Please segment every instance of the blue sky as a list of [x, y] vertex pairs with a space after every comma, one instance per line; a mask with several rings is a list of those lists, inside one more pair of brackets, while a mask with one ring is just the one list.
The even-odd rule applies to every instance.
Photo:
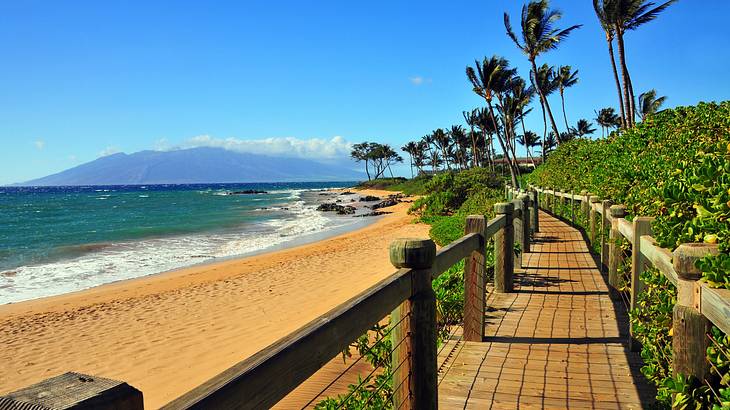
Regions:
[[[115, 151], [129, 152], [199, 144], [226, 145], [278, 154], [290, 148], [305, 158], [343, 156], [348, 142], [377, 141], [399, 146], [436, 128], [462, 123], [461, 111], [481, 105], [464, 76], [465, 66], [486, 55], [503, 54], [527, 77], [528, 63], [506, 36], [502, 20], [504, 10], [516, 18], [523, 1], [477, 1], [429, 2], [380, 1], [360, 2], [326, 1], [172, 2], [29, 1], [0, 3], [0, 184], [16, 182], [56, 172]], [[668, 96], [667, 107], [729, 98], [730, 45], [724, 17], [730, 14], [730, 2], [723, 0], [682, 0], [653, 22], [626, 36], [627, 59], [637, 94], [651, 87]], [[540, 57], [538, 62], [579, 68], [580, 83], [565, 94], [569, 121], [594, 117], [594, 109], [617, 104], [604, 37], [588, 0], [551, 2], [565, 14], [562, 25], [585, 24], [557, 50]], [[527, 127], [542, 132], [539, 108], [527, 119]], [[560, 97], [550, 101], [557, 115]]]

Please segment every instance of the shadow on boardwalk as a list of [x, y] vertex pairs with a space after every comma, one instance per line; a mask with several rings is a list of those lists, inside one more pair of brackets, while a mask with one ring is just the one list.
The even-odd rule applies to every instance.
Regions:
[[628, 314], [620, 300], [612, 300], [605, 278], [601, 275], [581, 233], [553, 216], [540, 212], [540, 229], [529, 253], [523, 255], [523, 269], [516, 276], [516, 292], [508, 294], [489, 294], [484, 342], [464, 342], [457, 339], [449, 342], [440, 358], [439, 381], [439, 407], [443, 409], [536, 409], [541, 408], [564, 409], [622, 409], [639, 408], [654, 401], [655, 392], [640, 373], [640, 356], [627, 350]]

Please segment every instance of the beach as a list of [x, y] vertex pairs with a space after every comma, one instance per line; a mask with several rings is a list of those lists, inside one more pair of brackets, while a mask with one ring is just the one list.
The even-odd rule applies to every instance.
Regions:
[[[388, 260], [388, 244], [397, 237], [428, 237], [428, 225], [413, 223], [413, 216], [406, 214], [410, 203], [401, 203], [383, 210], [392, 212], [366, 227], [317, 242], [254, 256], [217, 262], [105, 285], [74, 293], [0, 306], [0, 363], [0, 395], [67, 371], [75, 371], [125, 381], [144, 392], [145, 408], [157, 408], [274, 342], [369, 287], [395, 270]], [[386, 195], [392, 192], [360, 191], [361, 195]]]

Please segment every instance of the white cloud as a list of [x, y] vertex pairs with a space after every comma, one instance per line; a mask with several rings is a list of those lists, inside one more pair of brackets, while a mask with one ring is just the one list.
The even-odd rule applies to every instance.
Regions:
[[413, 85], [419, 86], [427, 83], [431, 83], [433, 79], [429, 78], [425, 78], [421, 76], [413, 76], [415, 77], [410, 77], [409, 80]]
[[120, 152], [119, 148], [115, 146], [108, 146], [103, 150], [99, 152], [98, 157], [103, 157], [111, 155]]
[[34, 143], [35, 147], [39, 150], [43, 150], [44, 149], [46, 144], [45, 141], [41, 140], [38, 140], [34, 141]]
[[301, 139], [293, 137], [276, 137], [246, 140], [232, 137], [223, 139], [212, 137], [208, 135], [201, 135], [189, 139], [182, 144], [181, 148], [189, 148], [206, 146], [223, 148], [227, 150], [282, 157], [294, 157], [319, 160], [327, 160], [348, 158], [353, 144], [347, 141], [342, 136], [336, 136], [329, 139], [319, 138]]

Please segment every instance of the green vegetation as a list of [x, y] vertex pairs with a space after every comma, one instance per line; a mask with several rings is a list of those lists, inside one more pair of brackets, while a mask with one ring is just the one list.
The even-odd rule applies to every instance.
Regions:
[[402, 177], [388, 178], [382, 178], [374, 180], [361, 182], [356, 188], [369, 189], [375, 189], [401, 192], [406, 195], [422, 195], [426, 193], [426, 184], [431, 180], [431, 176], [426, 175], [422, 175], [412, 179], [407, 179]]
[[[578, 139], [561, 145], [551, 154], [546, 163], [526, 178], [537, 185], [578, 192], [585, 189], [596, 195], [627, 205], [629, 216], [654, 216], [653, 233], [660, 245], [670, 249], [687, 242], [719, 243], [721, 254], [714, 258], [706, 258], [698, 263], [703, 272], [702, 280], [714, 287], [730, 289], [730, 102], [716, 103], [702, 103], [694, 107], [681, 107], [651, 115], [635, 127], [599, 140]], [[656, 270], [649, 270], [641, 277], [648, 285], [647, 292], [640, 296], [639, 302], [644, 311], [631, 313], [631, 322], [635, 333], [643, 345], [642, 356], [645, 363], [642, 372], [659, 387], [658, 400], [667, 405], [673, 404], [683, 408], [719, 408], [730, 405], [730, 363], [728, 337], [715, 328], [712, 347], [707, 352], [716, 380], [711, 387], [683, 377], [673, 378], [671, 368], [671, 343], [672, 309], [676, 301], [676, 291]]]

